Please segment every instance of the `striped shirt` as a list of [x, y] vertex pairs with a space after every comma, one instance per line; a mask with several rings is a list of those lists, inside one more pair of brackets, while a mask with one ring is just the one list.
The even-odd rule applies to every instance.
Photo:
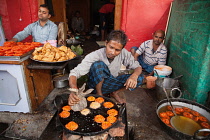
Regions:
[[128, 52], [124, 47], [122, 50], [120, 54], [114, 58], [114, 60], [110, 63], [106, 55], [106, 48], [102, 48], [100, 49], [95, 51], [87, 55], [86, 56], [79, 65], [72, 70], [71, 69], [70, 74], [69, 76], [73, 75], [79, 78], [84, 75], [88, 73], [89, 73], [91, 65], [95, 62], [98, 61], [102, 61], [107, 65], [109, 69], [111, 74], [115, 77], [117, 77], [120, 70], [122, 64], [128, 68], [130, 69], [134, 69], [138, 67], [141, 67], [138, 62], [139, 61], [135, 61], [133, 56], [132, 56], [130, 52]]
[[140, 56], [142, 53], [143, 57], [143, 61], [147, 64], [150, 65], [154, 65], [158, 64], [161, 65], [165, 65], [166, 63], [167, 53], [167, 49], [163, 43], [161, 43], [157, 50], [154, 53], [153, 48], [153, 44], [152, 46], [153, 40], [148, 40], [144, 42], [140, 45], [140, 47], [136, 50], [136, 54], [137, 52]]

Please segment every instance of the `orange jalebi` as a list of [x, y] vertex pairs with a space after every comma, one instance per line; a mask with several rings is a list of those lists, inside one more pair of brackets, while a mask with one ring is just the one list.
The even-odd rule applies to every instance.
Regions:
[[107, 111], [107, 114], [110, 116], [114, 116], [118, 115], [118, 111], [115, 109], [111, 109]]
[[110, 127], [112, 124], [110, 122], [104, 121], [101, 126], [103, 128], [101, 129], [106, 129]]
[[62, 118], [66, 118], [70, 116], [70, 112], [66, 111], [63, 111], [58, 115]]
[[95, 99], [95, 101], [100, 103], [104, 102], [104, 98], [100, 97], [99, 97]]
[[76, 130], [78, 128], [78, 124], [76, 122], [72, 121], [65, 125], [66, 128], [72, 131]]
[[112, 123], [116, 122], [117, 118], [113, 116], [108, 116], [107, 119], [108, 122]]
[[114, 104], [110, 102], [106, 102], [102, 105], [106, 108], [111, 108], [115, 105]]
[[97, 115], [94, 117], [94, 121], [98, 123], [101, 123], [105, 121], [105, 118], [101, 115]]
[[72, 108], [68, 105], [62, 107], [63, 111], [70, 111], [71, 109]]
[[95, 101], [95, 97], [94, 96], [90, 96], [86, 99], [89, 101]]

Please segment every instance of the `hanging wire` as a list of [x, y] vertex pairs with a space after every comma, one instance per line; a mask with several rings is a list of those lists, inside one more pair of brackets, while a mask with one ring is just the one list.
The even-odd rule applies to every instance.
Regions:
[[21, 17], [22, 13], [21, 0], [19, 0], [20, 13], [20, 16], [19, 21], [22, 21], [22, 15]]

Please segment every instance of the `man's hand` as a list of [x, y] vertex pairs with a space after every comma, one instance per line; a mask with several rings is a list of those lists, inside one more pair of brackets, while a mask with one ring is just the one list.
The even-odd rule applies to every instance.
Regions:
[[125, 81], [127, 82], [123, 85], [127, 88], [125, 89], [132, 88], [132, 89], [136, 88], [137, 84], [137, 81], [138, 75], [133, 74]]
[[142, 71], [142, 67], [138, 67], [135, 69], [134, 70], [133, 74], [129, 77], [124, 85], [126, 88], [126, 89], [131, 88], [133, 89], [136, 88], [137, 84], [137, 80], [139, 75], [140, 75]]
[[72, 106], [78, 103], [80, 99], [78, 97], [75, 93], [71, 92], [68, 99], [68, 103], [71, 107]]
[[19, 41], [15, 38], [11, 38], [13, 39], [6, 41], [9, 42], [15, 42]]
[[138, 61], [139, 54], [135, 52], [134, 55], [134, 60]]

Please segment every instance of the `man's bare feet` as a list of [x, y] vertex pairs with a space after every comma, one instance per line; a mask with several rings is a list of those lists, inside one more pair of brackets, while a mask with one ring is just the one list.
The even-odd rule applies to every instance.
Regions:
[[110, 94], [110, 96], [112, 96], [115, 100], [121, 104], [126, 103], [125, 99], [120, 98], [118, 94], [120, 92], [116, 91]]

